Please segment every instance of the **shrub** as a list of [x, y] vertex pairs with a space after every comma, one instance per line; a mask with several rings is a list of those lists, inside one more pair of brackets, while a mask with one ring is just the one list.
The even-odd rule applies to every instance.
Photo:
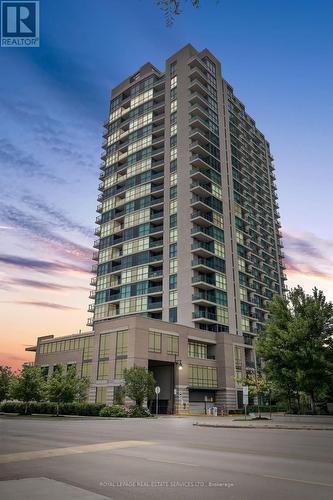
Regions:
[[129, 417], [137, 418], [141, 418], [152, 417], [151, 413], [150, 412], [147, 408], [140, 407], [138, 406], [133, 406], [135, 407], [131, 407], [129, 411]]
[[[60, 404], [59, 409], [60, 414], [65, 415], [97, 416], [98, 416], [101, 410], [105, 406], [104, 404], [88, 403], [79, 403], [75, 402], [73, 403], [66, 403]], [[56, 414], [58, 404], [50, 402], [29, 402], [27, 409], [29, 414]], [[15, 413], [24, 414], [26, 405], [21, 402], [10, 401], [1, 404], [0, 411], [10, 413]]]
[[110, 406], [106, 406], [100, 410], [99, 416], [103, 417], [127, 417], [128, 413], [124, 407], [119, 405], [114, 405]]

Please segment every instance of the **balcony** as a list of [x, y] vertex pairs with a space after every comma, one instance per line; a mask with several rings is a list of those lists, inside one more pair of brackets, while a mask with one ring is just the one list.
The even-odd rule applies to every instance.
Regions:
[[195, 194], [192, 198], [191, 201], [191, 205], [196, 207], [200, 207], [202, 209], [207, 209], [207, 207], [211, 208], [217, 211], [222, 214], [223, 212], [223, 206], [221, 201], [217, 199], [212, 196], [203, 197]]
[[210, 258], [194, 257], [192, 261], [192, 267], [195, 268], [203, 268], [203, 269], [207, 268], [211, 270], [213, 270], [224, 273], [225, 271], [223, 264], [224, 263], [223, 259], [222, 259], [215, 257], [214, 259]]
[[151, 240], [150, 243], [149, 248], [153, 248], [163, 246], [163, 239], [158, 239], [160, 240]]
[[89, 294], [89, 298], [94, 300], [96, 295], [96, 291], [95, 290], [91, 290]]
[[150, 302], [147, 307], [148, 310], [157, 309], [161, 309], [162, 307], [162, 300], [157, 301], [151, 302]]
[[91, 326], [92, 327], [94, 323], [94, 319], [92, 318], [88, 318], [87, 321], [87, 326]]
[[253, 337], [251, 335], [243, 334], [244, 342], [245, 345], [252, 346], [253, 344]]
[[96, 261], [98, 261], [99, 257], [99, 252], [93, 252], [92, 259]]
[[192, 280], [192, 284], [196, 284], [195, 285], [205, 289], [210, 289], [215, 288], [215, 277], [209, 275], [201, 274], [203, 275], [199, 275], [193, 276]]
[[202, 304], [209, 303], [210, 305], [215, 304], [216, 304], [216, 299], [214, 295], [215, 295], [213, 290], [209, 291], [200, 290], [193, 294], [192, 295], [192, 299], [193, 303], [199, 304], [202, 303]]
[[157, 269], [159, 270], [154, 270], [149, 272], [148, 277], [149, 279], [160, 278], [162, 275], [163, 277], [163, 270], [161, 269]]
[[88, 312], [90, 312], [94, 313], [95, 307], [95, 305], [93, 304], [89, 304], [88, 308]]
[[191, 220], [194, 221], [194, 220], [198, 223], [200, 220], [200, 223], [206, 226], [210, 226], [213, 221], [213, 217], [211, 213], [212, 212], [205, 212], [201, 210], [193, 210], [191, 217]]
[[204, 178], [206, 180], [207, 178], [219, 184], [221, 183], [221, 176], [219, 173], [214, 170], [208, 170], [202, 171], [201, 169], [197, 167], [193, 167], [191, 170], [190, 174], [193, 180], [194, 179], [200, 179]]
[[192, 313], [192, 317], [193, 321], [201, 321], [207, 323], [217, 322], [217, 315], [214, 313], [209, 312], [205, 311], [196, 311]]
[[151, 255], [149, 259], [149, 262], [154, 262], [163, 261], [163, 253], [160, 254], [152, 255]]
[[155, 285], [152, 285], [148, 287], [148, 292], [146, 293], [150, 294], [159, 293], [162, 291], [162, 285], [158, 285], [154, 286]]
[[195, 226], [191, 229], [191, 234], [197, 238], [195, 239], [205, 242], [211, 242], [214, 238], [211, 231], [211, 227]]
[[191, 251], [197, 255], [204, 257], [210, 257], [214, 252], [214, 248], [212, 243], [207, 243], [200, 241], [195, 241], [191, 246]]

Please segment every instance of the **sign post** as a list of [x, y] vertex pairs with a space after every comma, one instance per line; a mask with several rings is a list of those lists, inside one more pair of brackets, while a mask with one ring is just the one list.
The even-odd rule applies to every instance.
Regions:
[[160, 391], [160, 387], [158, 386], [155, 387], [156, 401], [156, 417], [158, 414], [158, 398]]
[[243, 403], [245, 411], [245, 421], [247, 418], [247, 414], [248, 396], [248, 386], [243, 386]]

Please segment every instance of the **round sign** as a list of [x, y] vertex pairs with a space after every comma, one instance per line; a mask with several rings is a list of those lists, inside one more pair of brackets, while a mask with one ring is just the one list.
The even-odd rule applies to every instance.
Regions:
[[157, 386], [155, 388], [155, 393], [158, 394], [160, 393], [160, 388], [161, 387]]

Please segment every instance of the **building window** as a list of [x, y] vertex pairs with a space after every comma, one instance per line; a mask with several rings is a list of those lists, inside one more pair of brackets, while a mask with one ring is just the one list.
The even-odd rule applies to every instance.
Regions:
[[117, 340], [116, 355], [119, 356], [127, 355], [128, 349], [128, 344], [127, 331], [119, 331], [121, 332], [117, 332]]
[[83, 341], [83, 360], [91, 359], [92, 358], [92, 354], [94, 343], [94, 337], [87, 337], [85, 338], [80, 340]]
[[108, 360], [98, 361], [98, 366], [97, 379], [100, 380], [107, 380], [108, 378], [109, 361]]
[[174, 229], [170, 229], [170, 235], [169, 239], [170, 243], [174, 243], [177, 242], [177, 228], [172, 228]]
[[148, 346], [148, 350], [149, 352], [153, 352], [160, 353], [161, 351], [161, 333], [155, 332], [149, 332]]
[[41, 372], [44, 379], [47, 380], [49, 371], [49, 366], [42, 366], [41, 368]]
[[198, 365], [189, 365], [189, 373], [188, 380], [189, 386], [195, 387], [199, 387], [210, 388], [217, 387], [217, 369], [213, 367], [202, 366]]
[[242, 317], [241, 320], [241, 328], [243, 332], [251, 332], [250, 324], [250, 320], [248, 318]]
[[95, 402], [101, 404], [106, 404], [107, 387], [97, 387], [96, 390]]
[[207, 359], [207, 344], [202, 343], [198, 342], [190, 341], [188, 343], [188, 357], [198, 358], [203, 359]]
[[169, 309], [169, 322], [173, 323], [177, 323], [177, 307], [174, 307]]
[[[172, 161], [176, 159], [177, 159], [177, 147], [172, 147], [170, 151], [170, 161]], [[176, 102], [175, 100], [174, 102]]]
[[242, 365], [241, 348], [238, 346], [234, 346], [234, 356], [235, 366], [236, 370], [240, 370], [242, 369]]
[[170, 66], [170, 72], [171, 76], [174, 76], [176, 72], [177, 68], [177, 61], [175, 61], [171, 63]]
[[178, 269], [178, 259], [171, 259], [169, 262], [169, 273], [172, 274], [177, 273]]
[[240, 299], [243, 301], [248, 301], [248, 293], [246, 288], [242, 287], [239, 288], [240, 292]]
[[124, 371], [127, 367], [127, 358], [122, 358], [124, 359], [117, 359], [115, 363], [115, 379], [123, 379], [124, 377]]
[[172, 172], [170, 176], [170, 184], [171, 186], [175, 186], [177, 183], [177, 171], [173, 172]]
[[176, 257], [177, 255], [177, 243], [174, 243], [169, 246], [169, 257], [172, 258]]
[[167, 335], [167, 354], [173, 354], [171, 355], [177, 354], [178, 356], [179, 352], [179, 337], [174, 335]]
[[170, 228], [178, 227], [177, 226], [177, 214], [174, 214], [170, 215]]
[[81, 374], [82, 378], [86, 378], [91, 379], [92, 373], [92, 363], [90, 362], [88, 363], [83, 363], [82, 366], [82, 370]]
[[172, 173], [177, 171], [177, 159], [173, 160], [170, 163], [170, 172]]
[[[177, 199], [172, 199], [174, 200], [170, 200], [170, 214], [176, 214], [177, 212]], [[171, 227], [173, 227], [172, 225]]]
[[109, 356], [110, 347], [111, 335], [110, 333], [105, 333], [107, 334], [101, 334], [100, 337], [99, 356], [99, 358], [105, 358]]
[[170, 290], [178, 288], [177, 287], [177, 274], [174, 274], [169, 276], [169, 288]]
[[172, 307], [173, 307], [178, 305], [178, 291], [176, 290], [171, 290], [173, 291], [169, 291], [169, 306]]
[[220, 306], [216, 307], [216, 311], [217, 321], [225, 325], [229, 324], [229, 322], [228, 309], [223, 307], [218, 307]]
[[177, 186], [172, 186], [170, 189], [170, 199], [176, 198], [177, 196]]

